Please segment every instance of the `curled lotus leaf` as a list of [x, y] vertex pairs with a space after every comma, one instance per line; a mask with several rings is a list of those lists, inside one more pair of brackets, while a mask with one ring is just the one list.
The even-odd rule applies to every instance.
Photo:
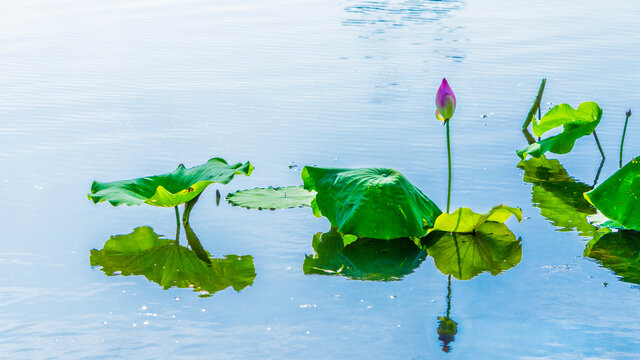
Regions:
[[596, 188], [588, 192], [584, 193], [584, 197], [592, 204], [607, 218], [613, 220], [627, 229], [634, 230], [640, 230], [640, 156], [631, 161], [608, 178]]
[[245, 190], [240, 190], [234, 193], [228, 194], [226, 199], [230, 203], [235, 206], [245, 207], [251, 209], [282, 209], [309, 206], [316, 195], [315, 191], [308, 191], [302, 186], [290, 186], [286, 187], [279, 187], [257, 188]]
[[437, 217], [434, 226], [428, 232], [438, 231], [456, 233], [475, 233], [483, 224], [487, 222], [504, 223], [507, 219], [513, 215], [520, 222], [522, 219], [522, 213], [520, 209], [503, 205], [493, 207], [489, 212], [481, 214], [475, 213], [470, 209], [465, 207], [457, 209], [452, 214], [444, 213]]
[[460, 280], [468, 280], [483, 272], [488, 272], [495, 276], [514, 267], [521, 261], [522, 255], [521, 239], [516, 239], [514, 234], [508, 229], [506, 225], [498, 222], [486, 221], [475, 232], [466, 234], [438, 231], [432, 232], [422, 241], [429, 255], [434, 258], [435, 264], [438, 270], [447, 275], [451, 275]]
[[315, 216], [326, 216], [333, 227], [337, 228], [340, 233], [355, 235], [359, 237], [382, 239], [393, 239], [407, 237], [423, 237], [426, 233], [426, 228], [433, 226], [436, 217], [442, 213], [434, 203], [399, 172], [392, 169], [377, 168], [345, 169], [311, 167], [306, 166], [301, 173], [305, 189], [316, 191], [317, 194], [311, 205]]
[[228, 255], [222, 258], [209, 257], [209, 262], [202, 261], [195, 252], [183, 246], [177, 244], [175, 240], [163, 239], [148, 226], [136, 228], [131, 234], [112, 236], [104, 245], [102, 250], [92, 250], [90, 257], [91, 266], [101, 266], [104, 273], [109, 276], [116, 275], [142, 275], [166, 289], [171, 287], [190, 288], [207, 296], [221, 290], [231, 287], [239, 291], [252, 284], [256, 276], [252, 256], [246, 256]]
[[538, 137], [552, 129], [562, 126], [563, 130], [558, 134], [531, 144], [524, 149], [517, 151], [518, 156], [525, 160], [527, 154], [538, 158], [548, 151], [557, 154], [565, 154], [571, 151], [577, 139], [592, 133], [600, 122], [603, 112], [596, 102], [583, 102], [576, 110], [567, 104], [561, 104], [554, 107], [538, 121], [534, 118], [532, 125], [533, 132]]
[[318, 233], [314, 235], [313, 241], [314, 255], [306, 255], [303, 266], [304, 274], [333, 275], [343, 276], [357, 280], [380, 281], [395, 281], [400, 280], [405, 276], [414, 272], [426, 258], [427, 253], [419, 248], [410, 238], [404, 238], [393, 241], [381, 239], [360, 238], [352, 242], [345, 241], [340, 233], [333, 229], [327, 233]]
[[95, 203], [107, 201], [114, 206], [125, 204], [130, 206], [135, 205], [148, 204], [161, 207], [173, 207], [187, 202], [193, 199], [204, 191], [206, 187], [213, 183], [227, 184], [233, 179], [234, 175], [250, 175], [254, 167], [249, 162], [230, 165], [222, 158], [212, 158], [207, 163], [187, 169], [181, 163], [175, 171], [165, 174], [128, 180], [109, 182], [93, 182], [88, 198]]

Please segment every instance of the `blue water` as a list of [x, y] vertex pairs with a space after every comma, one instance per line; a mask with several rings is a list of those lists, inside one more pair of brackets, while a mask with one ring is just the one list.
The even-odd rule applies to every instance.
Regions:
[[[0, 212], [4, 240], [0, 260], [0, 357], [16, 359], [72, 358], [378, 359], [635, 359], [640, 351], [640, 322], [634, 312], [640, 305], [640, 289], [583, 254], [588, 237], [555, 228], [532, 203], [532, 185], [524, 181], [515, 150], [527, 145], [520, 128], [543, 76], [547, 78], [542, 110], [555, 104], [597, 101], [605, 112], [597, 133], [607, 156], [601, 180], [617, 170], [617, 151], [626, 109], [640, 103], [640, 73], [637, 65], [640, 4], [629, 1], [318, 1], [78, 1], [7, 1], [0, 3]], [[430, 256], [400, 281], [361, 281], [339, 276], [305, 275], [302, 266], [306, 255], [313, 255], [313, 234], [330, 230], [327, 219], [313, 217], [309, 208], [261, 212], [215, 203], [215, 188], [223, 193], [260, 186], [301, 184], [300, 170], [305, 164], [332, 167], [391, 167], [399, 170], [441, 206], [446, 203], [446, 146], [444, 129], [434, 117], [434, 95], [442, 77], [447, 76], [459, 103], [451, 125], [454, 169], [452, 207], [466, 206], [481, 212], [501, 203], [522, 207], [524, 222], [507, 221], [510, 228], [522, 241], [522, 262], [496, 277], [486, 273], [466, 281], [451, 279], [451, 317], [459, 327], [449, 353], [444, 353], [436, 329], [447, 308], [447, 276], [439, 272]], [[238, 292], [229, 288], [204, 299], [189, 289], [165, 289], [141, 276], [108, 276], [88, 262], [90, 249], [100, 249], [111, 235], [127, 234], [143, 224], [172, 238], [175, 224], [173, 210], [145, 206], [115, 208], [86, 201], [92, 180], [111, 181], [172, 171], [180, 162], [191, 167], [218, 155], [233, 163], [250, 160], [256, 169], [251, 176], [205, 190], [190, 220], [205, 248], [215, 255], [253, 255], [256, 275], [254, 284]], [[592, 138], [582, 138], [570, 154], [555, 156], [573, 178], [592, 185], [601, 158]], [[632, 116], [624, 149], [627, 160], [640, 153], [639, 126]]]

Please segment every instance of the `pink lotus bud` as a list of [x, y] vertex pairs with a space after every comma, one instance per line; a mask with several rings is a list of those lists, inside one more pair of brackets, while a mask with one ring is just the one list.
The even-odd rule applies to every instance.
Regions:
[[436, 117], [440, 120], [444, 119], [445, 122], [449, 120], [453, 115], [455, 111], [456, 103], [456, 99], [454, 94], [445, 77], [443, 79], [440, 86], [437, 92], [435, 101], [437, 109]]

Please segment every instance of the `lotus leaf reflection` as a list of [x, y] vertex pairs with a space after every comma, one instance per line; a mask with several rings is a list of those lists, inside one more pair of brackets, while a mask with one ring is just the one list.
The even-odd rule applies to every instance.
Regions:
[[116, 275], [142, 275], [166, 289], [173, 287], [187, 288], [191, 287], [206, 296], [227, 288], [232, 287], [239, 291], [252, 284], [256, 276], [252, 256], [246, 256], [228, 255], [222, 258], [209, 258], [209, 262], [202, 261], [195, 252], [178, 244], [175, 240], [163, 239], [148, 226], [136, 228], [131, 234], [112, 236], [104, 245], [102, 250], [92, 250], [90, 258], [91, 266], [101, 266], [104, 273], [109, 276]]
[[427, 253], [414, 244], [409, 238], [396, 239], [392, 241], [380, 239], [360, 238], [345, 247], [343, 238], [335, 228], [326, 233], [318, 233], [314, 235], [312, 244], [316, 255], [306, 255], [303, 266], [304, 274], [339, 275], [358, 280], [385, 281], [399, 280], [416, 270], [426, 258]]

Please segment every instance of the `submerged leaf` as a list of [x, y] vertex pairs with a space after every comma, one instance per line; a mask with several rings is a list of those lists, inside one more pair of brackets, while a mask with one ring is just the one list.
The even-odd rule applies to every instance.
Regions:
[[178, 244], [173, 240], [162, 239], [148, 226], [135, 228], [133, 233], [126, 235], [116, 235], [106, 242], [102, 250], [92, 250], [90, 258], [91, 266], [101, 266], [103, 272], [109, 276], [119, 274], [124, 276], [133, 275], [143, 275], [149, 280], [157, 283], [165, 289], [172, 287], [188, 288], [193, 287], [194, 291], [203, 291], [211, 294], [232, 286], [237, 292], [252, 284], [256, 276], [252, 256], [244, 256], [228, 255], [223, 258], [210, 258], [210, 263], [203, 261], [191, 250]]
[[544, 116], [538, 122], [534, 119], [532, 127], [535, 135], [539, 137], [547, 131], [563, 125], [563, 131], [556, 135], [534, 143], [522, 150], [517, 151], [518, 156], [525, 160], [527, 154], [535, 157], [539, 157], [548, 152], [559, 154], [565, 154], [570, 152], [578, 138], [591, 134], [599, 123], [602, 116], [602, 109], [594, 102], [583, 102], [576, 111], [567, 104], [561, 104], [554, 107]]
[[517, 265], [521, 261], [522, 253], [521, 239], [516, 240], [515, 235], [502, 223], [489, 221], [484, 223], [472, 234], [465, 234], [437, 231], [431, 233], [423, 240], [428, 254], [433, 257], [436, 266], [443, 274], [451, 275], [460, 280], [468, 280], [483, 272], [489, 272], [494, 276]]
[[507, 219], [513, 215], [520, 222], [522, 219], [522, 213], [520, 209], [503, 205], [493, 207], [489, 212], [482, 214], [475, 213], [467, 207], [460, 208], [450, 214], [442, 213], [436, 220], [432, 229], [429, 229], [428, 233], [435, 231], [451, 232], [458, 233], [474, 233], [478, 229], [486, 222], [504, 223]]
[[245, 207], [252, 209], [282, 209], [299, 207], [304, 206], [311, 206], [312, 201], [316, 195], [315, 191], [308, 191], [302, 186], [287, 186], [289, 187], [265, 188], [258, 188], [238, 191], [227, 195], [227, 201], [233, 205]]
[[605, 217], [616, 221], [627, 229], [640, 230], [640, 157], [637, 157], [616, 172], [596, 188], [584, 194], [584, 197], [600, 211]]
[[411, 273], [425, 260], [427, 254], [419, 248], [408, 238], [398, 239], [394, 241], [375, 239], [361, 238], [345, 246], [343, 237], [334, 229], [327, 233], [317, 233], [313, 239], [313, 247], [316, 255], [306, 255], [303, 266], [304, 274], [339, 275], [358, 280], [385, 281], [399, 280]]
[[305, 189], [318, 191], [312, 205], [315, 216], [326, 216], [331, 224], [343, 234], [350, 234], [368, 238], [389, 239], [408, 237], [422, 237], [426, 232], [424, 225], [432, 226], [437, 216], [441, 214], [441, 210], [425, 195], [396, 170], [376, 168], [354, 169], [339, 169], [307, 167], [301, 171]]
[[620, 231], [606, 233], [600, 237], [596, 237], [586, 245], [584, 256], [592, 258], [600, 262], [605, 267], [610, 269], [624, 281], [636, 284], [640, 284], [640, 233], [635, 231]]
[[570, 231], [577, 230], [581, 236], [590, 236], [597, 229], [587, 221], [587, 217], [596, 213], [596, 209], [584, 198], [583, 193], [592, 189], [589, 185], [577, 181], [568, 174], [557, 159], [548, 159], [543, 156], [539, 158], [531, 158], [518, 164], [518, 167], [524, 170], [523, 181], [527, 182], [532, 184], [532, 201], [534, 206], [539, 208], [542, 215], [561, 231]]
[[249, 162], [230, 165], [222, 158], [212, 158], [207, 163], [187, 169], [181, 163], [175, 171], [166, 174], [121, 181], [109, 182], [93, 182], [88, 198], [95, 203], [106, 201], [117, 207], [122, 204], [131, 205], [140, 205], [144, 203], [162, 207], [173, 207], [188, 202], [200, 194], [208, 186], [213, 183], [227, 184], [233, 179], [234, 175], [250, 175], [254, 167]]

